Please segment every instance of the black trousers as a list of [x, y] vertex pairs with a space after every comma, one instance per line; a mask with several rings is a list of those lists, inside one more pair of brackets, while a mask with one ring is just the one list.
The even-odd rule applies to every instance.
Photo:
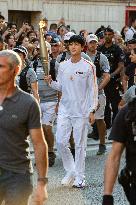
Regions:
[[[120, 92], [119, 94], [119, 89], [115, 80], [110, 80], [110, 81], [106, 87], [105, 86], [104, 92], [105, 90], [106, 99], [105, 114], [104, 120], [105, 120], [106, 125], [107, 129], [111, 127], [115, 117], [116, 117], [116, 116], [118, 112], [118, 105], [121, 99]], [[113, 113], [112, 117], [111, 118], [111, 113]]]
[[136, 185], [134, 184], [133, 183], [130, 189], [130, 198], [129, 196], [130, 200], [130, 205], [136, 205]]

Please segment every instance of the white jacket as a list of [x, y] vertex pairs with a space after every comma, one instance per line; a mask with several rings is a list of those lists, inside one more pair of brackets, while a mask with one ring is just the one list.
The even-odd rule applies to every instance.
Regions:
[[82, 117], [84, 118], [89, 117], [89, 113], [96, 109], [98, 104], [98, 88], [97, 84], [96, 73], [94, 64], [82, 58], [81, 59], [80, 61], [76, 63], [72, 63], [70, 59], [64, 62], [60, 63], [60, 65], [58, 71], [57, 81], [52, 81], [50, 85], [53, 88], [57, 90], [62, 92], [62, 96], [60, 101], [58, 114], [60, 114], [69, 117]]

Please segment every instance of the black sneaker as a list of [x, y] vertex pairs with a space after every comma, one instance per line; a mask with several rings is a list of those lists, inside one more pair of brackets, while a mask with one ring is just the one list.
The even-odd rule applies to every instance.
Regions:
[[97, 155], [101, 155], [105, 154], [106, 150], [106, 146], [107, 145], [99, 144], [99, 149], [97, 153]]
[[87, 137], [90, 138], [94, 139], [95, 140], [99, 140], [99, 136], [94, 133], [96, 132], [92, 131], [92, 133], [89, 133]]
[[49, 163], [49, 167], [52, 167], [53, 166], [55, 162], [56, 154], [54, 152], [50, 152], [48, 153]]

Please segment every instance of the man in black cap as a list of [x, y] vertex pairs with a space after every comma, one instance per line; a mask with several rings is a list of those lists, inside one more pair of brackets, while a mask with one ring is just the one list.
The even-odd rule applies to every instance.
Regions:
[[104, 45], [101, 46], [99, 50], [104, 54], [105, 54], [108, 59], [110, 66], [110, 82], [106, 85], [104, 89], [106, 97], [105, 117], [106, 127], [109, 128], [111, 127], [111, 110], [110, 106], [111, 104], [113, 114], [112, 121], [113, 121], [118, 111], [118, 103], [119, 103], [121, 99], [119, 91], [119, 83], [120, 73], [124, 67], [124, 54], [122, 50], [118, 45], [114, 44], [113, 45], [114, 30], [109, 27], [107, 27], [104, 32], [105, 40], [105, 41]]
[[27, 58], [28, 52], [26, 48], [22, 46], [17, 46], [19, 47], [16, 47], [12, 50], [15, 51], [19, 55], [22, 61], [22, 69], [20, 73], [17, 77], [17, 82], [19, 85], [19, 86], [23, 91], [33, 94], [33, 95], [37, 100], [39, 102], [38, 85], [38, 80], [35, 72], [30, 66], [27, 60]]
[[[51, 88], [44, 80], [44, 73], [40, 58], [39, 59], [38, 57], [37, 62], [35, 69], [37, 75], [38, 81], [38, 89], [40, 100], [40, 104], [42, 116], [42, 125], [44, 133], [44, 135], [48, 145], [48, 149], [49, 165], [51, 167], [54, 165], [56, 156], [54, 150], [54, 135], [52, 131], [52, 127], [54, 123], [56, 116], [56, 112], [58, 105], [58, 95], [57, 91]], [[51, 44], [51, 53], [49, 56], [50, 64], [50, 68], [49, 73], [52, 77], [53, 80], [56, 80], [56, 76], [55, 65], [56, 59], [59, 53], [60, 45], [60, 39], [55, 36], [56, 37], [52, 37], [50, 44]]]

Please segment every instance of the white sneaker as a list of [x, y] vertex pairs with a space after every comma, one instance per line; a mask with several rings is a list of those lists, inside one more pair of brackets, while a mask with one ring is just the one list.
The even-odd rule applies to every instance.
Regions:
[[76, 188], [81, 188], [81, 189], [85, 187], [85, 180], [81, 180], [79, 181], [75, 180], [73, 184], [73, 187]]
[[68, 172], [62, 180], [61, 183], [63, 186], [68, 186], [73, 184], [75, 177], [75, 176], [74, 172]]

